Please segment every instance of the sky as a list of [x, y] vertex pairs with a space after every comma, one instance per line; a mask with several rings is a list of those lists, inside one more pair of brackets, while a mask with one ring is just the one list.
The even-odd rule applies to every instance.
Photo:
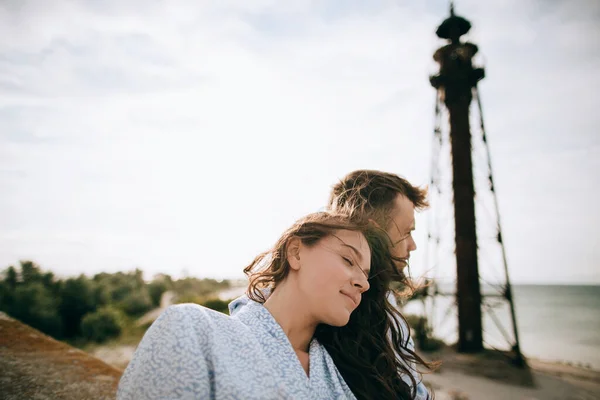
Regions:
[[[444, 43], [435, 36], [435, 29], [448, 14], [448, 1], [271, 1], [115, 1], [51, 1], [3, 0], [0, 7], [0, 269], [28, 258], [60, 276], [141, 269], [149, 279], [154, 273], [237, 279], [256, 254], [268, 249], [294, 220], [324, 207], [332, 184], [352, 170], [364, 168], [394, 172], [421, 186], [430, 182], [435, 93], [427, 78], [437, 70], [431, 54]], [[466, 38], [480, 46], [476, 61], [486, 67], [486, 78], [479, 84], [511, 279], [517, 283], [600, 283], [600, 216], [599, 209], [600, 147], [598, 102], [600, 59], [600, 3], [596, 1], [511, 0], [488, 2], [468, 0], [455, 2], [456, 13], [468, 18], [474, 26]], [[412, 255], [412, 275], [431, 274], [426, 245], [428, 218], [448, 205], [432, 203], [432, 210], [418, 214], [415, 237], [420, 248]]]

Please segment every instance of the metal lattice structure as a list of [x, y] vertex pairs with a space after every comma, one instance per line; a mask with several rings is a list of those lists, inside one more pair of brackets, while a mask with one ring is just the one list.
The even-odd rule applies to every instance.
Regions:
[[[460, 41], [460, 37], [469, 31], [471, 22], [455, 15], [451, 4], [451, 15], [438, 27], [437, 34], [440, 38], [448, 39], [449, 43], [436, 51], [434, 58], [440, 65], [440, 73], [429, 78], [436, 91], [430, 190], [430, 204], [426, 260], [433, 282], [422, 302], [433, 336], [454, 340], [453, 333], [458, 333], [456, 340], [460, 352], [475, 352], [483, 350], [484, 346], [496, 349], [508, 346], [514, 353], [515, 359], [520, 365], [524, 362], [520, 349], [516, 319], [505, 248], [503, 240], [498, 202], [493, 177], [489, 146], [484, 123], [481, 98], [476, 84], [484, 77], [484, 69], [473, 67], [472, 59], [479, 49], [474, 44]], [[476, 124], [471, 128], [471, 100], [476, 102]], [[451, 323], [453, 314], [458, 318], [456, 326]]]

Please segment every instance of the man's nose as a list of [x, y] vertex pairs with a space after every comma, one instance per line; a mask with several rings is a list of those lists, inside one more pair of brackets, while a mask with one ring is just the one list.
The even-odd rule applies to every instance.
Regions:
[[415, 251], [417, 248], [416, 242], [414, 240], [411, 235], [409, 245], [409, 251]]

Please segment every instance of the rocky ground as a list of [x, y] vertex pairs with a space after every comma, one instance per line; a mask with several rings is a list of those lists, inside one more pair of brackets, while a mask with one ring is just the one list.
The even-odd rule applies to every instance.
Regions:
[[122, 371], [82, 351], [55, 340], [44, 334], [7, 316], [0, 312], [0, 392], [3, 400], [21, 400], [26, 399], [37, 400], [56, 399], [73, 400], [96, 399], [114, 399], [118, 382]]

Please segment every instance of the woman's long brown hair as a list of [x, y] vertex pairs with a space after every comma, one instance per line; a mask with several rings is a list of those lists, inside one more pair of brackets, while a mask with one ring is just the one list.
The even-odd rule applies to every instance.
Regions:
[[[322, 212], [312, 214], [300, 220], [286, 231], [271, 250], [261, 254], [244, 270], [250, 281], [247, 294], [250, 299], [262, 303], [266, 301], [265, 289], [276, 290], [278, 284], [286, 278], [290, 269], [287, 259], [288, 245], [292, 238], [297, 237], [307, 246], [311, 246], [339, 230], [359, 231], [365, 236], [371, 251], [371, 270], [369, 278], [370, 289], [362, 295], [361, 303], [351, 315], [348, 324], [342, 327], [335, 327], [323, 324], [318, 327], [314, 336], [327, 350], [345, 381], [358, 399], [411, 399], [415, 397], [417, 383], [409, 366], [415, 364], [428, 368], [432, 367], [407, 347], [410, 333], [404, 335], [400, 324], [407, 324], [400, 312], [390, 304], [387, 297], [392, 280], [403, 281], [410, 288], [410, 282], [404, 277], [398, 277], [390, 250], [390, 240], [385, 232], [369, 223], [351, 221], [343, 215]], [[412, 389], [401, 377], [407, 375], [412, 382]]]

